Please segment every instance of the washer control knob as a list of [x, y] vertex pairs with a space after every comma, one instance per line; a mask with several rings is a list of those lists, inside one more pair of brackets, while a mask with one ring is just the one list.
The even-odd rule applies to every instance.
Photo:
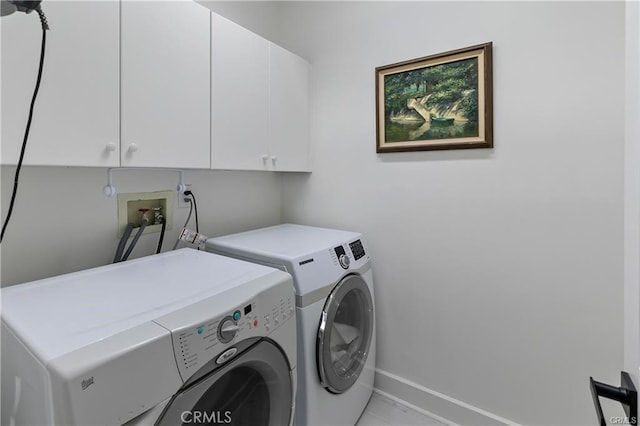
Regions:
[[233, 333], [234, 335], [239, 331], [241, 330], [241, 327], [235, 324], [230, 324], [226, 325], [220, 330], [224, 333]]
[[345, 254], [341, 254], [339, 257], [339, 262], [342, 268], [347, 269], [349, 268], [350, 262], [350, 258]]
[[226, 316], [220, 323], [218, 330], [218, 337], [221, 343], [227, 343], [231, 341], [235, 336], [240, 329], [235, 320], [230, 316]]

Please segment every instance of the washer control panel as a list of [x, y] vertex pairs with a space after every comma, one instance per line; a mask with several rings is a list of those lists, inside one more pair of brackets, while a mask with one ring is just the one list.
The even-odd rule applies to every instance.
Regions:
[[[192, 321], [198, 317], [202, 318], [202, 313], [220, 312], [219, 305], [224, 303], [224, 293], [210, 298], [154, 321], [171, 331], [175, 357], [181, 377], [185, 381], [207, 362], [217, 356], [216, 363], [221, 365], [233, 358], [238, 350], [234, 350], [234, 344], [251, 337], [266, 336], [290, 319], [295, 317], [295, 305], [293, 293], [271, 292], [267, 290], [256, 297], [238, 305], [233, 306], [222, 314], [204, 321]], [[189, 325], [173, 328], [172, 323], [179, 322], [184, 323], [188, 321]]]
[[361, 263], [369, 259], [369, 257], [360, 238], [346, 244], [337, 246], [330, 250], [334, 262], [342, 268], [342, 269], [347, 270], [352, 266], [355, 268], [359, 267]]
[[[225, 349], [225, 345], [245, 336], [250, 337], [252, 331], [257, 331], [260, 327], [260, 319], [257, 314], [260, 307], [258, 301], [254, 300], [245, 305], [229, 311], [226, 315], [179, 330], [175, 330], [172, 334], [174, 341], [174, 351], [181, 374], [184, 378], [188, 377], [196, 371], [203, 364], [203, 360], [207, 361]], [[243, 315], [243, 311], [247, 311], [247, 315]], [[232, 359], [229, 355], [226, 359]]]

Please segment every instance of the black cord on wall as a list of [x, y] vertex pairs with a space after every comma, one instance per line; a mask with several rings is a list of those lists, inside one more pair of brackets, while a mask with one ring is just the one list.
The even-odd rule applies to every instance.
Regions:
[[199, 229], [198, 214], [197, 205], [195, 196], [192, 191], [188, 190], [184, 192], [184, 194], [189, 196], [192, 198], [193, 202], [194, 209], [195, 213], [196, 231], [197, 232], [199, 233]]
[[[191, 199], [185, 197], [184, 200], [185, 202], [189, 202], [190, 209], [188, 215], [188, 216], [182, 228], [186, 228], [191, 218], [194, 207], [194, 205]], [[172, 250], [176, 250], [180, 242], [180, 239], [178, 238], [175, 243], [172, 249]]]
[[49, 28], [46, 18], [39, 5], [36, 9], [40, 19], [42, 28], [42, 34], [41, 51], [38, 74], [34, 91], [32, 98], [23, 141], [17, 166], [14, 178], [14, 183], [8, 211], [7, 216], [4, 222], [0, 236], [0, 244], [3, 239], [12, 214], [17, 194], [19, 178], [25, 153], [34, 110], [35, 103], [39, 89], [41, 81], [44, 62], [46, 39], [46, 32]]
[[[184, 194], [191, 197], [192, 198], [195, 214], [196, 232], [199, 233], [199, 228], [198, 213], [196, 200], [195, 196], [192, 191], [188, 190], [184, 192]], [[200, 250], [199, 246], [196, 250]]]

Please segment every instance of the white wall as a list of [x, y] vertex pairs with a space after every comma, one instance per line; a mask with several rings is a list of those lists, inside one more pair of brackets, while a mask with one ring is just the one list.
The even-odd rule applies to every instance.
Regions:
[[638, 119], [640, 111], [640, 5], [637, 1], [626, 1], [626, 74], [625, 79], [626, 83], [625, 164], [625, 287], [624, 291], [625, 307], [625, 337], [624, 368], [633, 378], [638, 387], [640, 360], [640, 204], [640, 123]]
[[229, 1], [211, 0], [196, 0], [202, 5], [253, 32], [277, 44], [282, 44], [282, 36], [285, 31], [287, 24], [282, 21], [282, 13], [283, 3], [275, 1], [243, 1], [233, 0]]
[[[283, 220], [363, 231], [373, 255], [377, 303], [379, 369], [496, 415], [522, 424], [595, 424], [595, 414], [588, 386], [588, 376], [616, 385], [623, 362], [623, 222], [624, 75], [624, 3], [561, 2], [289, 2], [284, 9], [287, 46], [313, 63], [312, 144], [313, 174], [285, 176], [283, 180]], [[494, 41], [494, 150], [449, 151], [376, 155], [375, 147], [374, 67], [485, 42]]]
[[[112, 262], [118, 241], [117, 229], [117, 199], [104, 196], [101, 190], [108, 180], [105, 168], [24, 167], [21, 174], [20, 187], [13, 215], [2, 244], [2, 286], [15, 284], [106, 264]], [[193, 170], [185, 172], [185, 182], [189, 184], [197, 200], [200, 231], [208, 237], [279, 223], [281, 212], [281, 177], [273, 173]], [[178, 182], [178, 173], [166, 171], [123, 171], [114, 172], [113, 184], [120, 193], [166, 190], [174, 190]], [[166, 233], [162, 251], [171, 249], [189, 212], [189, 208], [175, 208], [174, 213], [173, 230]], [[2, 166], [2, 219], [6, 216], [15, 167]], [[130, 258], [155, 253], [159, 233], [142, 236]], [[193, 216], [189, 228], [196, 229]]]

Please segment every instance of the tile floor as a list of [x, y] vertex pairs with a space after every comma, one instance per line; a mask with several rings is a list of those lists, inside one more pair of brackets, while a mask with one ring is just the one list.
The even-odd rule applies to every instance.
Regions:
[[431, 426], [446, 426], [445, 424], [419, 411], [415, 410], [381, 394], [374, 393], [367, 406], [364, 412], [355, 426], [412, 426], [416, 425]]

